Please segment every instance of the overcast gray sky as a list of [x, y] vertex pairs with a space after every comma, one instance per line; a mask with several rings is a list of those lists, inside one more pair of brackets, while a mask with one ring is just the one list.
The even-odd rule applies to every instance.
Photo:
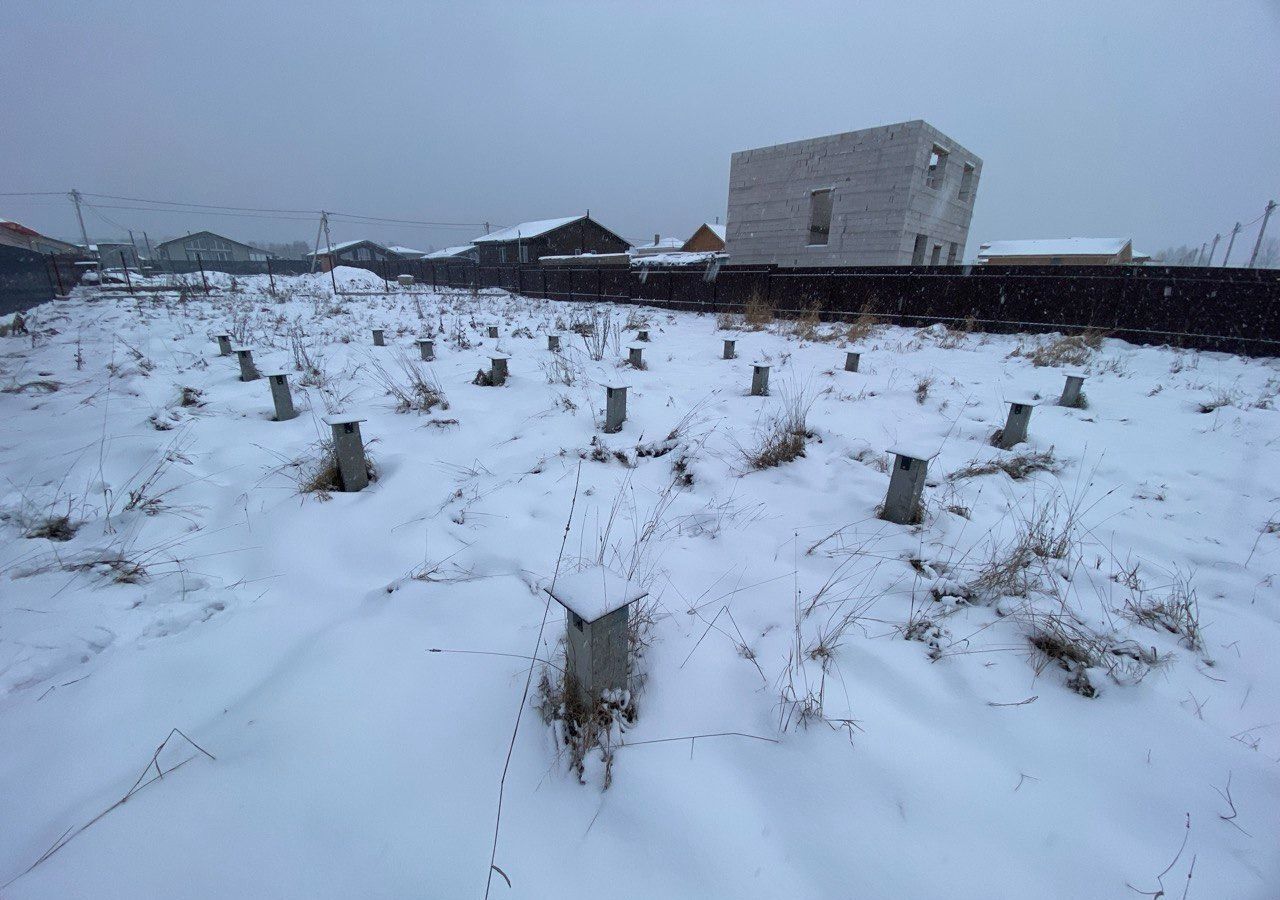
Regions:
[[[585, 211], [630, 239], [687, 234], [701, 221], [725, 215], [729, 159], [735, 150], [922, 117], [985, 159], [967, 254], [989, 239], [1073, 236], [1133, 236], [1140, 249], [1200, 241], [1260, 214], [1267, 198], [1280, 196], [1280, 0], [941, 3], [611, 3], [241, 2], [8, 0], [1, 36], [0, 193], [67, 190], [243, 207], [336, 211], [433, 222], [508, 223]], [[103, 209], [87, 216], [91, 240], [121, 233], [108, 219], [157, 238], [206, 227], [246, 240], [314, 240], [315, 222]], [[0, 215], [67, 238], [77, 233], [66, 199], [0, 197]], [[334, 224], [334, 240], [367, 237], [410, 246], [443, 246], [472, 238], [474, 230]]]

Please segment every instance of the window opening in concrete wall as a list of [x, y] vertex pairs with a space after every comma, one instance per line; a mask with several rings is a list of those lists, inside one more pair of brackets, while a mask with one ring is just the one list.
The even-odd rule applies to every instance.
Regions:
[[808, 245], [813, 246], [828, 245], [832, 210], [832, 189], [811, 191], [810, 208], [810, 219]]
[[928, 239], [926, 235], [917, 233], [913, 249], [912, 265], [924, 265], [925, 255]]
[[935, 144], [931, 152], [926, 183], [929, 188], [939, 188], [944, 180], [946, 162], [949, 154], [947, 150]]
[[941, 244], [934, 244], [932, 250], [930, 258], [930, 265], [935, 266], [939, 265], [940, 261], [942, 246]]
[[958, 260], [958, 244], [955, 242], [950, 242], [947, 258], [947, 265], [955, 265]]
[[966, 163], [963, 168], [959, 194], [959, 199], [965, 201], [970, 200], [972, 196], [974, 174], [976, 170], [974, 165]]

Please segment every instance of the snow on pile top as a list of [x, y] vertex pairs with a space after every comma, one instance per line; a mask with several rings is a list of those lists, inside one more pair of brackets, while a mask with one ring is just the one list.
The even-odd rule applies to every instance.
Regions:
[[909, 444], [897, 444], [889, 448], [887, 452], [900, 456], [919, 460], [928, 461], [938, 455], [939, 449], [930, 450], [923, 447]]
[[330, 426], [359, 423], [368, 420], [358, 414], [334, 414], [336, 415], [324, 417], [323, 421]]
[[981, 245], [977, 254], [981, 259], [996, 256], [1059, 256], [1082, 255], [1111, 255], [1120, 253], [1131, 240], [1123, 238], [1088, 238], [1075, 237], [1058, 239], [1007, 240], [989, 242]]
[[449, 258], [457, 256], [474, 249], [474, 244], [467, 244], [447, 248], [426, 254], [425, 259], [436, 259]]
[[585, 219], [585, 214], [571, 217], [558, 218], [525, 222], [488, 234], [473, 239], [474, 244], [493, 242], [503, 242], [537, 237], [569, 224]]
[[1018, 395], [1009, 395], [1004, 398], [1006, 403], [1015, 404], [1034, 407], [1040, 405], [1043, 401], [1030, 395]]
[[556, 600], [589, 624], [648, 595], [639, 585], [633, 584], [624, 576], [606, 567], [597, 566], [585, 569], [575, 573], [559, 576], [552, 587], [547, 587], [547, 592]]

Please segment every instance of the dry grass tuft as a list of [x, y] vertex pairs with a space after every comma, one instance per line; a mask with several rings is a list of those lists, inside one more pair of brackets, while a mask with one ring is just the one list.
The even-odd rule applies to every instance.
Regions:
[[1025, 450], [1006, 457], [980, 462], [976, 459], [948, 475], [946, 479], [953, 481], [993, 474], [1002, 471], [1014, 480], [1022, 480], [1035, 473], [1042, 471], [1056, 473], [1062, 468], [1062, 464], [1055, 456], [1052, 447], [1044, 451]]
[[1153, 596], [1141, 590], [1126, 602], [1122, 612], [1125, 617], [1136, 623], [1177, 636], [1183, 646], [1198, 653], [1204, 649], [1203, 636], [1201, 630], [1197, 595], [1188, 578], [1176, 573], [1167, 594]]
[[792, 383], [784, 381], [780, 387], [781, 411], [765, 426], [755, 448], [740, 448], [749, 469], [758, 470], [775, 467], [804, 456], [806, 441], [814, 435], [807, 427], [807, 416], [816, 398], [808, 383]]
[[402, 353], [397, 353], [394, 358], [400, 371], [399, 375], [388, 370], [376, 359], [371, 358], [370, 362], [375, 379], [395, 401], [395, 408], [398, 413], [418, 412], [428, 413], [438, 406], [444, 410], [449, 409], [449, 403], [440, 383], [429, 370], [424, 370], [417, 361], [411, 359]]
[[775, 316], [772, 304], [760, 295], [759, 291], [753, 291], [746, 305], [744, 315], [745, 325], [752, 330], [762, 330], [768, 327], [773, 321]]
[[1025, 356], [1035, 367], [1082, 367], [1091, 361], [1094, 355], [1101, 347], [1106, 336], [1106, 332], [1096, 329], [1087, 329], [1080, 334], [1061, 336], [1045, 344], [1038, 343], [1029, 350], [1022, 348], [1015, 349], [1010, 356]]

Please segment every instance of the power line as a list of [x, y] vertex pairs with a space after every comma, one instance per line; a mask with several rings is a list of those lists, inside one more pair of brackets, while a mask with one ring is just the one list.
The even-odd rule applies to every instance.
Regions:
[[190, 215], [212, 215], [243, 218], [267, 219], [285, 221], [313, 221], [319, 212], [305, 216], [246, 213], [231, 212], [212, 210], [194, 210], [146, 207], [115, 204], [94, 204], [96, 208], [103, 209], [130, 210], [151, 213], [159, 212], [164, 213], [178, 213]]
[[[305, 215], [309, 218], [318, 215], [320, 210], [248, 207], [194, 203], [183, 201], [169, 201], [85, 192], [84, 196], [134, 203], [148, 204], [158, 207], [181, 207], [186, 209], [162, 209], [152, 210], [148, 207], [127, 207], [102, 204], [103, 208], [134, 209], [141, 211], [161, 211], [216, 210], [239, 213]], [[363, 221], [376, 224], [400, 224], [439, 228], [483, 228], [484, 222], [440, 222], [332, 212], [330, 216]]]
[[290, 213], [295, 214], [318, 215], [320, 210], [239, 207], [233, 206], [204, 204], [181, 201], [166, 201], [113, 195], [86, 193], [82, 196], [95, 197], [129, 202], [208, 209], [231, 210], [243, 212], [278, 213]]

